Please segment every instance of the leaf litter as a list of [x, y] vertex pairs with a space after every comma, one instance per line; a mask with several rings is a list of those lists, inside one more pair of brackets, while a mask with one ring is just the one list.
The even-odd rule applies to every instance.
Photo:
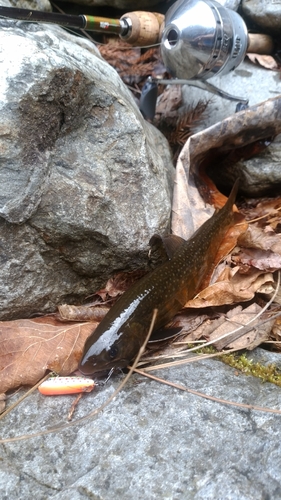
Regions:
[[[80, 306], [64, 305], [59, 307], [59, 315], [23, 320], [10, 321], [1, 323], [0, 385], [3, 392], [18, 386], [36, 383], [49, 370], [62, 375], [68, 375], [76, 370], [86, 338], [87, 338], [107, 312], [108, 307], [102, 306], [100, 301], [99, 305]], [[212, 341], [218, 350], [228, 348], [247, 349], [255, 342], [256, 346], [269, 339], [273, 325], [269, 322], [265, 331], [255, 330], [251, 333], [247, 333], [235, 343], [227, 342], [223, 345], [216, 342], [216, 337], [234, 330], [233, 323], [244, 325], [258, 313], [261, 308], [256, 302], [244, 308], [240, 303], [251, 301], [259, 291], [264, 293], [263, 285], [267, 285], [267, 294], [274, 292], [274, 280], [273, 273], [267, 271], [263, 256], [261, 256], [261, 269], [255, 267], [249, 261], [246, 272], [243, 262], [237, 265], [237, 256], [241, 251], [241, 247], [236, 247], [234, 253], [217, 266], [222, 271], [215, 277], [215, 281], [206, 287], [193, 299], [187, 303], [182, 313], [174, 318], [172, 325], [182, 327], [181, 340], [192, 344], [195, 340]], [[130, 286], [134, 278], [127, 278], [119, 274], [107, 283], [106, 287], [97, 293], [105, 302], [110, 297], [117, 297]], [[175, 341], [173, 345], [160, 347], [161, 358], [172, 357], [182, 350]], [[153, 353], [149, 350], [149, 355], [156, 361], [160, 351]], [[227, 305], [231, 307], [222, 311], [218, 307]], [[259, 231], [258, 243], [261, 247], [262, 237]], [[258, 263], [260, 249], [257, 249], [256, 259]], [[223, 258], [220, 251], [219, 259]]]
[[[217, 348], [248, 349], [265, 341], [280, 341], [280, 320], [276, 320], [257, 335], [257, 324], [252, 325], [253, 335], [247, 331], [244, 336], [223, 345], [217, 339], [228, 335], [230, 321], [243, 325], [257, 317], [274, 289], [274, 271], [280, 269], [280, 235], [277, 231], [281, 224], [279, 212], [281, 198], [259, 203], [253, 214], [248, 206], [248, 214], [263, 219], [252, 224], [238, 223], [228, 235], [219, 252], [216, 262], [217, 270], [208, 279], [210, 284], [205, 283], [203, 288], [195, 298], [187, 303], [181, 315], [182, 325], [189, 323], [189, 331], [184, 333], [184, 342], [196, 342], [196, 339], [215, 344]], [[0, 340], [0, 388], [4, 392], [18, 386], [36, 383], [48, 370], [67, 375], [75, 371], [86, 339], [97, 325], [96, 310], [100, 309], [99, 314], [104, 315], [104, 307], [100, 305], [68, 306], [60, 307], [60, 316], [51, 316], [29, 320], [19, 320], [1, 323]], [[201, 167], [203, 161], [213, 148], [239, 148], [244, 141], [249, 142], [247, 131], [256, 117], [261, 115], [266, 123], [271, 118], [270, 123], [277, 135], [281, 130], [280, 120], [274, 119], [277, 107], [277, 99], [273, 99], [242, 113], [244, 119], [233, 117], [212, 127], [190, 137], [183, 148], [178, 160], [173, 205], [172, 232], [187, 239], [213, 212], [210, 200], [216, 206], [222, 206], [225, 200], [218, 192], [210, 180], [206, 180], [205, 172]], [[133, 282], [119, 274], [117, 281], [110, 280], [104, 289], [96, 293], [104, 301], [119, 295]], [[181, 351], [177, 338], [172, 344], [164, 345], [160, 350], [162, 358], [171, 358]], [[197, 331], [190, 327], [190, 312], [200, 308], [202, 312], [196, 312]], [[259, 135], [264, 136], [266, 127], [257, 130], [255, 138]], [[160, 353], [150, 354], [154, 363]], [[245, 263], [245, 256], [250, 248], [250, 257]], [[244, 308], [240, 302], [248, 303]], [[266, 293], [267, 297], [256, 295]], [[202, 193], [206, 195], [206, 202], [202, 196]], [[175, 318], [174, 325], [180, 319]], [[91, 314], [86, 316], [91, 308]]]
[[257, 64], [263, 67], [264, 68], [272, 70], [278, 70], [279, 66], [277, 62], [274, 58], [273, 56], [253, 53], [247, 53], [246, 55], [251, 62], [255, 64]]

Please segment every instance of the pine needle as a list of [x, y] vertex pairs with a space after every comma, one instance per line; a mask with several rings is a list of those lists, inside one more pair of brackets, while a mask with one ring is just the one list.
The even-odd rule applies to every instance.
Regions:
[[166, 380], [150, 374], [136, 368], [135, 367], [134, 371], [139, 374], [161, 383], [172, 387], [209, 400], [223, 404], [229, 405], [241, 408], [277, 414], [281, 415], [281, 410], [258, 406], [244, 403], [240, 403], [223, 399], [208, 395], [192, 389], [190, 389], [180, 384], [171, 382]]
[[46, 375], [37, 383], [22, 396], [14, 403], [3, 412], [2, 412], [0, 416], [0, 420], [4, 418], [8, 413], [16, 407], [25, 399], [39, 387], [39, 385], [49, 378], [52, 374], [52, 372], [51, 372]]

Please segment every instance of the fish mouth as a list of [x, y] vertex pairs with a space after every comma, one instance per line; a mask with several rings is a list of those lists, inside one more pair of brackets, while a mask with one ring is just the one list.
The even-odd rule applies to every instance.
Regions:
[[102, 370], [92, 372], [92, 373], [87, 372], [83, 372], [79, 367], [79, 371], [84, 377], [88, 377], [95, 380], [95, 381], [101, 379], [103, 380], [104, 379], [108, 376], [109, 370], [105, 369], [100, 369]]
[[129, 363], [129, 361], [124, 359], [119, 359], [121, 360], [116, 360], [113, 362], [105, 363], [98, 365], [98, 364], [90, 366], [88, 370], [88, 366], [79, 366], [78, 370], [85, 376], [92, 376], [94, 375], [98, 377], [107, 375], [110, 370], [115, 369], [115, 370], [125, 368]]

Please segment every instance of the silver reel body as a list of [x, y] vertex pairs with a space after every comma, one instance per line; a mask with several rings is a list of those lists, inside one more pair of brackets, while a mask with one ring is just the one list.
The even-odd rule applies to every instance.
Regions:
[[173, 76], [180, 79], [197, 80], [206, 80], [219, 73], [225, 74], [236, 68], [244, 59], [248, 45], [248, 34], [246, 26], [242, 18], [235, 12], [224, 7], [215, 1], [205, 0], [179, 0], [167, 11], [161, 43], [161, 51], [164, 64]]

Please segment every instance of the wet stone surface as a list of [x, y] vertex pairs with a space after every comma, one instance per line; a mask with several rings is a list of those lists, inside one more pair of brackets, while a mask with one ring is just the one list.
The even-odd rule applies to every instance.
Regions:
[[[240, 408], [208, 400], [134, 375], [125, 388], [109, 406], [99, 415], [60, 432], [30, 439], [1, 445], [0, 492], [2, 498], [11, 500], [33, 496], [40, 500], [48, 498], [77, 500], [91, 498], [106, 500], [113, 498], [132, 499], [211, 499], [222, 500], [279, 498], [281, 494], [279, 477], [281, 444], [278, 439], [281, 415]], [[239, 373], [217, 360], [206, 360], [179, 368], [158, 371], [156, 375], [210, 395], [228, 400], [272, 408], [281, 409], [281, 388]], [[44, 397], [37, 393], [31, 396], [1, 422], [1, 438], [33, 433], [65, 422], [73, 397]], [[112, 394], [122, 377], [112, 378], [105, 386], [82, 398], [75, 415], [76, 420], [99, 406]], [[258, 351], [258, 355], [270, 359], [270, 355]]]

